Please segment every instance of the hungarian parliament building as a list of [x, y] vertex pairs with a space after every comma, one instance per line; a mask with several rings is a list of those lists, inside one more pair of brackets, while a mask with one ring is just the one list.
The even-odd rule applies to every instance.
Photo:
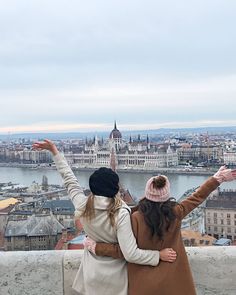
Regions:
[[73, 168], [97, 168], [102, 166], [105, 167], [116, 167], [116, 169], [129, 169], [152, 170], [158, 168], [174, 167], [178, 165], [178, 154], [167, 144], [150, 143], [148, 135], [145, 140], [141, 140], [139, 135], [135, 141], [130, 137], [128, 142], [122, 139], [122, 134], [117, 128], [116, 121], [114, 124], [114, 128], [110, 133], [108, 140], [99, 140], [95, 137], [93, 141], [87, 142], [87, 140], [81, 149], [76, 151], [69, 151], [65, 149], [64, 152], [66, 159]]
[[[64, 154], [72, 168], [90, 168], [95, 169], [102, 166], [109, 167], [115, 167], [116, 169], [139, 170], [155, 170], [159, 168], [169, 168], [189, 164], [201, 167], [213, 165], [220, 165], [223, 163], [229, 165], [236, 165], [236, 149], [227, 149], [224, 143], [214, 140], [210, 142], [208, 138], [194, 138], [187, 142], [186, 137], [183, 142], [180, 138], [173, 138], [161, 143], [159, 142], [150, 142], [148, 134], [144, 140], [139, 136], [135, 138], [124, 139], [115, 122], [114, 127], [107, 139], [95, 137], [89, 140], [81, 139], [59, 140], [55, 141], [58, 147]], [[32, 140], [25, 142], [0, 142], [0, 163], [23, 165], [27, 164], [38, 166], [47, 165], [52, 165], [52, 158], [50, 153], [46, 151], [38, 151], [32, 150]]]

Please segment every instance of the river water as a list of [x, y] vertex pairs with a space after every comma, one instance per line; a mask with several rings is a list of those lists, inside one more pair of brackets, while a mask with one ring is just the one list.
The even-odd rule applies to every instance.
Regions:
[[[0, 167], [0, 183], [4, 182], [8, 182], [17, 183], [24, 185], [30, 185], [34, 181], [41, 183], [43, 175], [47, 176], [49, 184], [62, 184], [62, 180], [59, 174], [56, 170], [44, 169], [16, 168], [6, 167]], [[204, 175], [196, 175], [166, 174], [170, 180], [171, 186], [171, 195], [177, 199], [182, 196], [185, 191], [193, 187], [199, 186], [208, 176]], [[138, 199], [143, 196], [144, 191], [146, 182], [152, 175], [152, 173], [128, 172], [119, 172], [120, 181], [123, 186], [128, 189], [134, 198]], [[76, 171], [75, 173], [80, 183], [83, 187], [88, 188], [88, 179], [92, 172], [90, 171]], [[221, 187], [225, 189], [236, 189], [236, 181], [222, 184]]]

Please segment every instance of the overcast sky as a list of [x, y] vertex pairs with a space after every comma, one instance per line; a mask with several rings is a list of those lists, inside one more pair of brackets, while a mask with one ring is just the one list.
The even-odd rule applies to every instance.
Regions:
[[191, 127], [236, 125], [236, 8], [236, 0], [167, 0], [163, 1], [157, 0], [90, 0], [33, 0], [0, 0], [0, 133], [14, 132], [51, 131], [91, 131], [110, 130], [116, 118], [119, 130], [167, 127]]

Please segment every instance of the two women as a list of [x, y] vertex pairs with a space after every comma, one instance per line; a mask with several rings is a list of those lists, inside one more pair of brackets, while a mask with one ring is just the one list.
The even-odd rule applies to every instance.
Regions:
[[[174, 249], [177, 254], [177, 260], [173, 263], [164, 263], [161, 261], [157, 267], [152, 267], [140, 265], [132, 263], [128, 263], [128, 274], [129, 284], [128, 295], [195, 295], [196, 293], [190, 268], [181, 235], [181, 223], [182, 219], [205, 200], [207, 196], [219, 186], [222, 182], [236, 180], [236, 170], [227, 169], [223, 165], [215, 175], [206, 181], [191, 195], [179, 204], [170, 198], [170, 184], [166, 176], [158, 176], [150, 178], [146, 185], [145, 194], [145, 198], [139, 202], [138, 211], [134, 212], [131, 217], [133, 230], [139, 248], [146, 249], [159, 250], [170, 247]], [[90, 239], [86, 243], [91, 250], [98, 255], [113, 255], [113, 257], [121, 258], [122, 254], [118, 246], [98, 243], [97, 244]]]

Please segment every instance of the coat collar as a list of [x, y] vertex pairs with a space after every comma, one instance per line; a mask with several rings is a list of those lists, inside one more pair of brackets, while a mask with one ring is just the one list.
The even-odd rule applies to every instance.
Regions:
[[[102, 196], [95, 195], [94, 198], [94, 208], [96, 209], [103, 210], [107, 210], [108, 205], [109, 206], [111, 198], [106, 197]], [[127, 209], [130, 213], [131, 211], [131, 210], [127, 204], [122, 200], [122, 207], [120, 208], [124, 208]]]

